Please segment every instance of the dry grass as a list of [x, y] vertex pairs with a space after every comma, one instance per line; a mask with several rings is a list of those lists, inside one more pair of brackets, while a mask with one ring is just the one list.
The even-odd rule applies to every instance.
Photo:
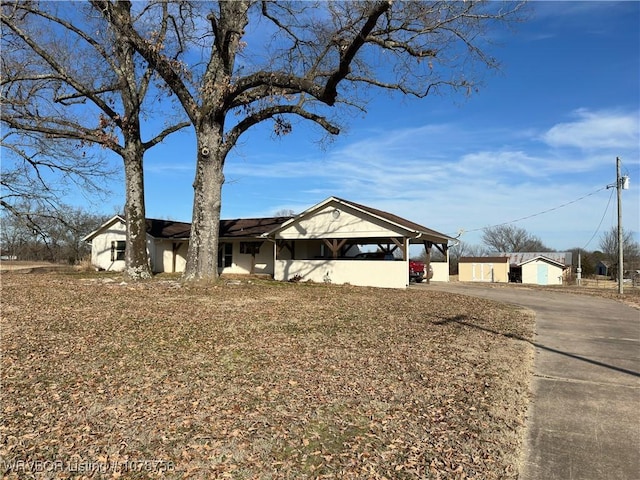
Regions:
[[589, 284], [581, 286], [574, 285], [553, 287], [538, 287], [548, 290], [558, 291], [566, 293], [577, 294], [605, 298], [621, 302], [636, 309], [640, 309], [640, 287], [629, 284], [623, 284], [623, 290], [624, 294], [620, 295], [617, 290], [618, 284], [615, 282], [611, 282], [610, 285], [604, 288]]
[[533, 354], [530, 343], [534, 321], [524, 312], [484, 300], [424, 290], [401, 291], [260, 281], [211, 285], [186, 285], [162, 278], [136, 285], [104, 282], [105, 276], [48, 274], [2, 275], [2, 424], [0, 428], [0, 473], [7, 478], [25, 478], [33, 470], [36, 478], [190, 478], [281, 479], [329, 478], [494, 479], [516, 478]]
[[13, 271], [21, 271], [25, 273], [31, 272], [35, 270], [50, 269], [59, 269], [68, 268], [68, 266], [54, 263], [41, 261], [42, 262], [34, 261], [0, 261], [0, 271], [4, 272]]

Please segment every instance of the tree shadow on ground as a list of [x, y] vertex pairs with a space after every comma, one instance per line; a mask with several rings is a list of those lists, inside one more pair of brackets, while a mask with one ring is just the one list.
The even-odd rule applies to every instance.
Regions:
[[546, 346], [516, 334], [506, 332], [502, 332], [483, 326], [471, 322], [467, 315], [457, 315], [457, 316], [433, 322], [436, 325], [457, 324], [483, 331], [488, 333], [526, 342], [537, 348], [568, 357], [594, 365], [606, 368], [636, 377], [640, 377], [640, 373], [635, 371], [602, 362], [560, 350]]

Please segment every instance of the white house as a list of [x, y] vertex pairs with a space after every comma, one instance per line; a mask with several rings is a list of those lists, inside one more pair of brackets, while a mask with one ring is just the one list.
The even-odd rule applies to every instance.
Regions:
[[[229, 273], [273, 274], [273, 247], [271, 243], [262, 248], [266, 240], [262, 236], [291, 217], [272, 217], [266, 218], [221, 220], [220, 225], [219, 255], [218, 262], [222, 272]], [[191, 224], [168, 220], [146, 219], [147, 247], [151, 268], [154, 273], [175, 272], [183, 272], [185, 268]], [[126, 244], [126, 226], [124, 217], [116, 215], [88, 235], [83, 240], [91, 243], [91, 257], [92, 265], [101, 270], [114, 271], [123, 271], [125, 266], [124, 255]]]
[[[429, 259], [433, 246], [442, 251], [447, 261], [431, 263], [434, 281], [449, 281], [447, 249], [450, 237], [389, 213], [335, 197], [331, 197], [294, 217], [278, 217], [226, 220], [220, 221], [220, 239], [218, 264], [220, 273], [253, 274], [266, 274], [283, 281], [294, 279], [378, 287], [403, 288], [409, 284], [409, 245], [419, 244], [425, 248]], [[184, 272], [191, 224], [165, 220], [147, 219], [147, 247], [153, 272]], [[124, 269], [124, 253], [126, 246], [125, 220], [120, 216], [115, 216], [84, 238], [92, 244], [92, 264], [103, 270], [120, 271]], [[375, 250], [386, 253], [381, 257], [395, 260], [370, 259], [358, 254], [363, 250]]]

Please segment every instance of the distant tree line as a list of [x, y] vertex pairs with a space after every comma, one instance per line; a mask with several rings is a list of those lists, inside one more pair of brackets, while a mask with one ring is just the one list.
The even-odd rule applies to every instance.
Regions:
[[[449, 254], [450, 274], [454, 275], [458, 273], [458, 265], [461, 257], [481, 257], [499, 253], [532, 252], [553, 252], [557, 250], [546, 246], [542, 240], [522, 228], [511, 225], [500, 225], [500, 226], [484, 228], [482, 238], [482, 245], [474, 245], [461, 241], [449, 248]], [[579, 255], [582, 271], [582, 277], [596, 276], [598, 264], [602, 262], [608, 266], [607, 275], [611, 277], [617, 276], [618, 249], [618, 240], [617, 227], [614, 227], [600, 235], [599, 249], [590, 251], [578, 247], [567, 250], [572, 253], [573, 273], [577, 267]], [[640, 244], [634, 240], [632, 232], [623, 230], [623, 246], [624, 270], [630, 275], [640, 269]], [[444, 256], [437, 252], [432, 257], [433, 261], [444, 260]]]
[[100, 215], [88, 212], [80, 208], [67, 207], [59, 210], [54, 214], [46, 208], [33, 206], [28, 202], [22, 202], [13, 206], [13, 211], [4, 210], [0, 219], [2, 226], [0, 233], [0, 251], [3, 260], [13, 260], [46, 261], [60, 263], [77, 264], [90, 255], [90, 245], [82, 241], [83, 237], [100, 226], [107, 219], [105, 215]]

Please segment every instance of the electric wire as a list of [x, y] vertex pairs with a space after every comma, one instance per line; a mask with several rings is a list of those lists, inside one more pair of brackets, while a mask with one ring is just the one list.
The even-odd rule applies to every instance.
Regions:
[[608, 188], [609, 187], [605, 186], [594, 191], [580, 197], [576, 199], [557, 206], [546, 210], [523, 217], [513, 220], [489, 226], [468, 230], [462, 231], [465, 233], [480, 231], [514, 223], [542, 215], [559, 209], [578, 202], [579, 201], [596, 194], [597, 193]]
[[611, 193], [604, 212], [596, 229], [591, 237], [587, 242], [581, 249], [586, 250], [587, 247], [599, 231], [602, 224], [609, 208], [613, 194], [616, 190], [612, 189]]

